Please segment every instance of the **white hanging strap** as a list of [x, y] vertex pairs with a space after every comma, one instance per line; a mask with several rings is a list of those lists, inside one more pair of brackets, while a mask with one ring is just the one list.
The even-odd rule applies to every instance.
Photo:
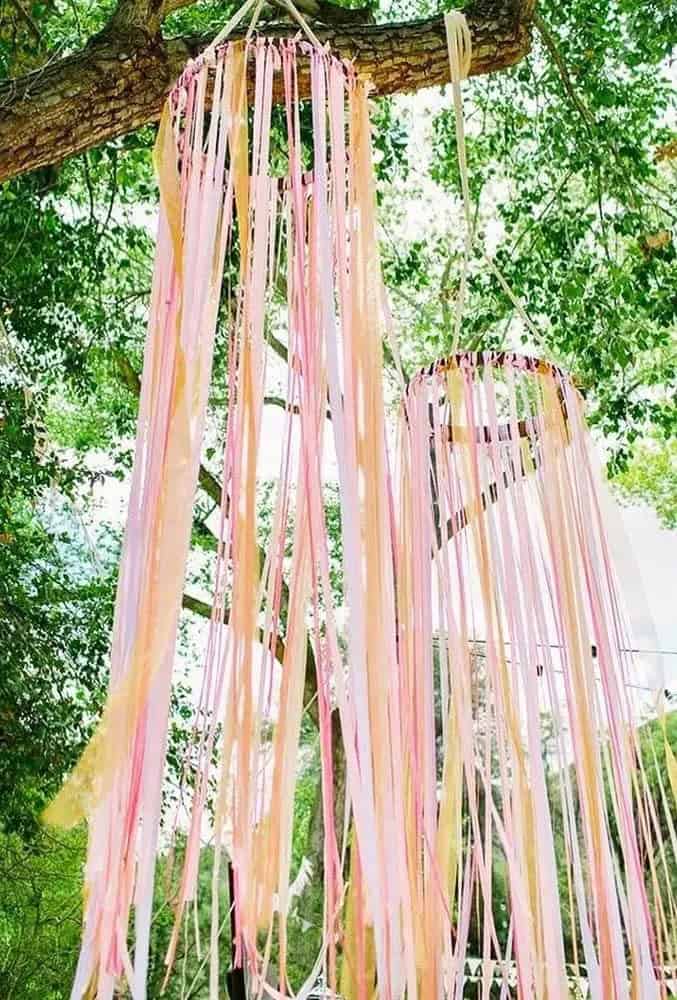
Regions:
[[452, 83], [459, 83], [468, 77], [471, 61], [471, 36], [465, 15], [461, 11], [452, 10], [444, 14], [445, 25]]
[[463, 312], [465, 304], [468, 266], [473, 244], [471, 205], [467, 165], [463, 107], [461, 87], [461, 81], [467, 78], [471, 59], [471, 36], [465, 16], [460, 11], [450, 11], [445, 14], [445, 26], [454, 104], [458, 162], [465, 220], [465, 242], [458, 295], [456, 300], [452, 346], [452, 354], [458, 350]]
[[[258, 21], [261, 11], [267, 0], [245, 0], [241, 7], [237, 10], [226, 24], [207, 47], [205, 53], [213, 54], [216, 48], [226, 40], [250, 11], [254, 11], [246, 36], [247, 40], [252, 34]], [[276, 5], [286, 10], [299, 25], [311, 43], [318, 48], [323, 48], [322, 44], [291, 0], [272, 0]]]
[[313, 32], [308, 23], [291, 0], [277, 0], [278, 4], [286, 8], [293, 18], [299, 25], [311, 43], [317, 48], [321, 48], [324, 46]]
[[471, 36], [465, 16], [457, 11], [451, 11], [445, 14], [445, 26], [454, 102], [457, 143], [457, 151], [465, 217], [466, 217], [466, 242], [472, 241], [471, 205], [467, 164], [463, 106], [461, 87], [461, 81], [467, 79], [471, 62]]
[[255, 29], [262, 10], [265, 2], [265, 0], [259, 0], [254, 10], [250, 24], [246, 34], [246, 40], [249, 40]]
[[[204, 53], [211, 53], [223, 42], [224, 42], [246, 16], [250, 10], [254, 10], [253, 22], [258, 18], [258, 14], [262, 5], [262, 0], [245, 0], [241, 7], [237, 10], [231, 18], [207, 47]], [[258, 13], [256, 8], [259, 8]]]
[[[476, 236], [473, 225], [468, 173], [461, 82], [469, 76], [472, 52], [470, 31], [464, 13], [455, 10], [446, 13], [444, 18], [454, 104], [457, 152], [465, 221], [465, 247], [455, 311], [452, 353], [458, 351], [463, 311], [465, 306], [468, 264]], [[494, 260], [482, 249], [481, 254], [498, 280], [502, 288], [537, 343], [542, 344], [542, 337], [527, 313], [523, 303], [510, 287]]]

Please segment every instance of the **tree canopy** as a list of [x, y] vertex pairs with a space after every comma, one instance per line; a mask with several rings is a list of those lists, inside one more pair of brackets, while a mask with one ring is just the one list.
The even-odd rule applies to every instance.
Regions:
[[[70, 906], [50, 871], [77, 882], [82, 845], [77, 836], [54, 843], [39, 831], [37, 817], [84, 745], [103, 698], [121, 521], [110, 507], [111, 484], [128, 481], [152, 267], [157, 191], [150, 161], [156, 123], [164, 96], [182, 65], [227, 21], [234, 5], [184, 0], [8, 0], [0, 11], [0, 312], [0, 858], [3, 870], [26, 873], [0, 926], [0, 992], [5, 997], [66, 997], [77, 934], [42, 939], [60, 969], [52, 976], [45, 961], [24, 965], [28, 925], [51, 877], [54, 887], [47, 909]], [[672, 51], [677, 35], [677, 8], [660, 0], [537, 0], [476, 0], [467, 6], [475, 43], [473, 78], [467, 85], [468, 151], [477, 235], [470, 267], [462, 346], [475, 349], [526, 346], [568, 366], [587, 398], [588, 414], [607, 456], [609, 473], [623, 496], [652, 505], [666, 526], [677, 524], [677, 273], [675, 252], [677, 119]], [[448, 79], [442, 10], [434, 0], [380, 0], [358, 8], [308, 0], [299, 5], [320, 33], [375, 80], [373, 116], [384, 271], [407, 372], [450, 350], [463, 240], [453, 114], [449, 96], [423, 89]], [[195, 508], [191, 578], [186, 585], [185, 622], [211, 614], [204, 587], [214, 541], [209, 518], [219, 500], [218, 447], [224, 434], [226, 336], [218, 336], [208, 433]], [[308, 768], [299, 817], [304, 839], [316, 837], [317, 779], [312, 752], [315, 737], [311, 709], [307, 732]], [[177, 766], [186, 723], [186, 690], [176, 688], [172, 758]], [[489, 252], [540, 334], [536, 343], [483, 254]], [[275, 32], [295, 31], [273, 5], [263, 13]], [[262, 487], [262, 545], [265, 540], [266, 492]], [[271, 335], [271, 350], [283, 354], [286, 346]]]

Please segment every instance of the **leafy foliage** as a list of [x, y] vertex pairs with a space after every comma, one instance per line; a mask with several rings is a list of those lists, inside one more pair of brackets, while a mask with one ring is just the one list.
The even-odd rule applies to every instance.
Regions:
[[[565, 4], [540, 2], [533, 55], [511, 71], [473, 81], [469, 86], [469, 170], [478, 231], [469, 278], [470, 298], [464, 317], [463, 345], [473, 348], [525, 345], [562, 361], [574, 374], [589, 400], [589, 416], [612, 447], [611, 473], [622, 470], [635, 440], [650, 433], [669, 440], [677, 425], [677, 285], [674, 234], [673, 161], [655, 162], [655, 151], [671, 138], [675, 111], [674, 85], [667, 71], [667, 57], [674, 40], [674, 15], [658, 14], [649, 3], [638, 8], [611, 0]], [[405, 221], [386, 249], [387, 273], [393, 285], [412, 362], [425, 363], [433, 346], [446, 351], [451, 345], [450, 301], [455, 299], [460, 246], [438, 223], [434, 208], [430, 237], [408, 236]], [[460, 190], [453, 112], [450, 105], [435, 114], [432, 130], [433, 156], [427, 168], [433, 181], [457, 198]], [[514, 307], [481, 255], [483, 245], [491, 246], [496, 263], [542, 334], [539, 344], [515, 317]], [[387, 202], [390, 210], [406, 189], [397, 183]], [[420, 161], [420, 150], [415, 145], [408, 158]]]
[[45, 530], [24, 506], [6, 523], [5, 540], [0, 546], [0, 606], [3, 624], [0, 647], [3, 668], [0, 677], [0, 744], [0, 825], [29, 834], [34, 830], [39, 813], [81, 752], [100, 708], [112, 607], [112, 568], [88, 574], [72, 562], [78, 550], [67, 532]]
[[[13, 181], [0, 190], [0, 659], [0, 995], [22, 999], [66, 997], [77, 944], [83, 833], [54, 838], [40, 831], [37, 817], [82, 748], [103, 699], [120, 525], [109, 525], [100, 499], [128, 475], [152, 263], [156, 190], [150, 161], [155, 130], [146, 128], [65, 163]], [[677, 10], [659, 0], [539, 0], [534, 53], [514, 70], [467, 83], [468, 153], [477, 231], [461, 344], [469, 348], [524, 346], [561, 361], [572, 370], [588, 399], [589, 413], [611, 456], [610, 468], [622, 496], [651, 503], [667, 526], [676, 526], [677, 314], [675, 159], [670, 157], [677, 117], [671, 49], [677, 36]], [[375, 101], [373, 123], [384, 267], [405, 362], [409, 370], [450, 349], [462, 245], [456, 141], [450, 98], [428, 94]], [[50, 53], [72, 51], [104, 25], [113, 0], [23, 3], [0, 14], [0, 72], [10, 75], [41, 65]], [[294, 871], [315, 849], [320, 820], [314, 726], [306, 719], [304, 762], [295, 809]], [[292, 978], [298, 983], [314, 961], [322, 918], [320, 888], [311, 880], [291, 915]], [[158, 878], [150, 995], [159, 996], [172, 917], [163, 886], [170, 860], [163, 860]], [[214, 495], [202, 490], [195, 508], [193, 582], [207, 585]], [[176, 11], [164, 25], [168, 34], [217, 29], [233, 7], [203, 2]], [[224, 431], [226, 336], [219, 337], [205, 464], [212, 463]], [[190, 728], [190, 689], [178, 684], [173, 697], [170, 771], [180, 771]], [[480, 254], [486, 245], [540, 332], [537, 344], [516, 316], [514, 307]], [[429, 0], [395, 0], [374, 10], [378, 20], [423, 16], [440, 7]], [[341, 590], [340, 511], [335, 497], [328, 495], [332, 585]], [[180, 973], [200, 997], [205, 980], [193, 939], [179, 956]], [[495, 873], [497, 927], [507, 929], [508, 894], [499, 863]], [[658, 763], [648, 776], [657, 795], [664, 763], [659, 733], [650, 732]], [[265, 546], [271, 490], [262, 489], [261, 543]], [[275, 171], [284, 170], [285, 149], [275, 150]], [[198, 913], [198, 925], [207, 939], [206, 914]], [[180, 978], [167, 995], [180, 995]], [[674, 712], [668, 728], [674, 745]]]
[[61, 1000], [70, 992], [65, 985], [72, 977], [76, 961], [81, 921], [81, 885], [84, 850], [84, 833], [80, 831], [55, 837], [45, 834], [27, 844], [17, 835], [0, 831], [0, 992], [6, 1000]]
[[655, 510], [664, 526], [671, 529], [677, 528], [677, 442], [674, 438], [664, 442], [640, 441], [634, 449], [626, 469], [617, 476], [614, 481], [618, 494], [627, 501], [632, 502], [642, 501], [650, 503]]

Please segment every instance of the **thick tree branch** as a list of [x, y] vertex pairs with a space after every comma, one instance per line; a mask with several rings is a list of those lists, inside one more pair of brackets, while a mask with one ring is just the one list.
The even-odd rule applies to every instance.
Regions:
[[545, 47], [549, 53], [558, 70], [564, 89], [573, 105], [581, 117], [589, 132], [595, 131], [596, 125], [594, 117], [585, 103], [578, 94], [572, 80], [565, 60], [561, 54], [557, 40], [550, 28], [538, 13], [534, 13], [531, 21], [537, 30]]
[[[187, 59], [201, 51], [210, 40], [205, 37], [162, 39], [158, 22], [162, 14], [152, 0], [122, 0], [107, 27], [82, 50], [18, 79], [0, 83], [0, 181], [54, 163], [136, 129], [159, 118], [164, 99]], [[439, 17], [400, 24], [346, 24], [317, 27], [317, 34], [344, 57], [354, 59], [360, 72], [371, 79], [376, 94], [392, 94], [444, 83], [448, 80], [448, 64], [443, 19]], [[466, 11], [474, 40], [471, 74], [483, 74], [504, 68], [518, 62], [531, 49], [530, 29], [534, 0], [475, 0]], [[266, 27], [267, 34], [285, 35], [297, 29], [285, 24]]]

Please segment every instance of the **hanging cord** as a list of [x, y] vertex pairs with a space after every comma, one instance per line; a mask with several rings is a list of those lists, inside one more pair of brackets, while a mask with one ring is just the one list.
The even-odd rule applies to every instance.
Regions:
[[[251, 21], [247, 30], [246, 39], [250, 38], [254, 31], [263, 7], [267, 0], [246, 0], [234, 14], [213, 40], [206, 48], [205, 53], [213, 54], [217, 47], [224, 42], [247, 15], [251, 11], [253, 11]], [[291, 0], [269, 0], [276, 6], [288, 12], [299, 25], [311, 44], [318, 48], [323, 48], [322, 44]]]
[[277, 5], [287, 10], [295, 21], [299, 24], [309, 40], [315, 47], [322, 49], [323, 45], [311, 29], [308, 23], [291, 0], [274, 0]]
[[249, 40], [255, 29], [261, 13], [265, 0], [259, 0], [254, 10], [250, 24], [246, 34], [246, 40]]
[[[476, 238], [476, 230], [473, 224], [466, 150], [465, 127], [461, 83], [469, 74], [472, 51], [471, 36], [465, 15], [459, 11], [454, 10], [446, 13], [444, 18], [454, 106], [457, 152], [465, 222], [465, 242], [458, 296], [456, 302], [452, 348], [452, 355], [459, 349], [461, 326], [467, 291], [467, 275], [470, 258]], [[482, 247], [481, 254], [537, 344], [543, 345], [542, 336], [529, 316], [522, 301], [513, 291], [492, 257]]]
[[471, 60], [471, 36], [465, 16], [460, 11], [450, 11], [444, 15], [454, 106], [458, 161], [465, 221], [465, 241], [459, 288], [455, 309], [452, 353], [456, 353], [459, 345], [462, 317], [465, 305], [467, 278], [467, 272], [474, 239], [466, 153], [466, 146], [461, 81], [467, 78]]
[[246, 0], [239, 9], [238, 9], [205, 50], [205, 54], [209, 53], [212, 54], [219, 45], [224, 42], [251, 10], [253, 10], [252, 21], [248, 30], [248, 35], [252, 32], [260, 13], [263, 4], [263, 0]]

